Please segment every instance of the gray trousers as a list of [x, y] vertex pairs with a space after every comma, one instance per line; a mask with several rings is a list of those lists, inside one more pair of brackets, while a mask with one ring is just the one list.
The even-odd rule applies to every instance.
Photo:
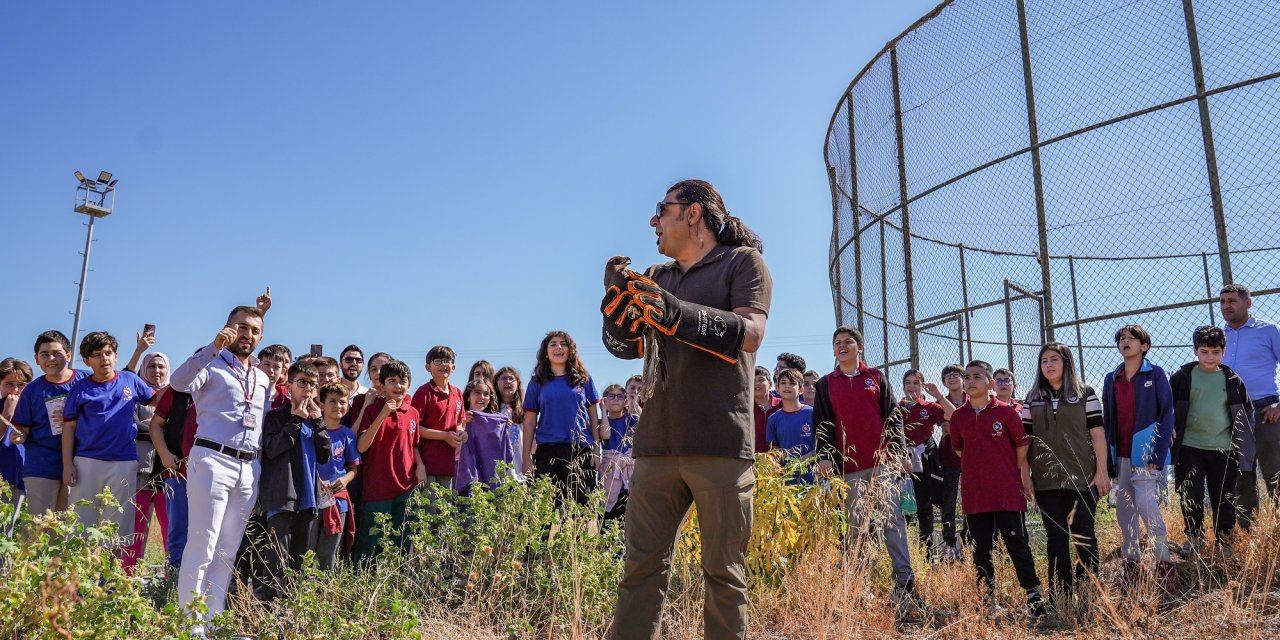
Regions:
[[[86, 527], [105, 522], [115, 522], [118, 526], [118, 537], [132, 537], [134, 528], [132, 500], [134, 496], [138, 462], [136, 460], [116, 461], [107, 461], [77, 456], [73, 459], [76, 470], [77, 484], [70, 488], [69, 501], [79, 521]], [[107, 505], [96, 497], [108, 487], [118, 505], [112, 506]]]
[[899, 500], [901, 485], [895, 472], [886, 464], [844, 475], [849, 487], [845, 508], [849, 528], [846, 537], [846, 545], [852, 545], [862, 537], [870, 535], [881, 535], [892, 562], [895, 586], [904, 587], [912, 584], [914, 576], [910, 561], [907, 528]]
[[60, 479], [52, 479], [30, 476], [24, 476], [23, 481], [25, 486], [27, 507], [29, 513], [34, 516], [53, 511], [60, 511], [66, 508], [67, 502], [67, 490]]
[[1239, 524], [1246, 529], [1252, 524], [1253, 517], [1259, 506], [1258, 476], [1261, 475], [1269, 495], [1275, 500], [1280, 490], [1280, 423], [1262, 423], [1263, 411], [1274, 399], [1263, 399], [1263, 402], [1256, 403], [1255, 422], [1256, 466], [1246, 471], [1243, 467], [1247, 466], [1242, 459], [1237, 485], [1237, 493]]

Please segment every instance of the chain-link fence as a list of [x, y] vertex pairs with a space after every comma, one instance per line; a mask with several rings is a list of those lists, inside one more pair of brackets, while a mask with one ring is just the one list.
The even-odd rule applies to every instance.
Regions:
[[1280, 25], [1280, 4], [1270, 0], [956, 0], [942, 4], [885, 47], [852, 81], [833, 114], [824, 151], [833, 197], [831, 275], [837, 320], [863, 329], [869, 362], [887, 367], [894, 379], [913, 364], [935, 378], [943, 365], [976, 357], [1013, 368], [1025, 382], [1033, 373], [1039, 345], [1052, 338], [1074, 346], [1086, 379], [1095, 384], [1120, 361], [1111, 336], [1121, 324], [1141, 323], [1154, 335], [1153, 361], [1169, 369], [1191, 358], [1190, 333], [1199, 324], [1222, 324], [1215, 300], [1222, 283], [1241, 282], [1254, 288], [1254, 314], [1280, 321]]

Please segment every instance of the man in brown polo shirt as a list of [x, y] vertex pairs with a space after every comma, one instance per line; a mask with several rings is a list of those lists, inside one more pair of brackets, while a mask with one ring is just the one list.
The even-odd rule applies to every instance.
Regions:
[[685, 180], [670, 187], [651, 218], [659, 251], [674, 261], [649, 267], [644, 277], [631, 271], [618, 272], [604, 298], [604, 342], [615, 356], [629, 360], [645, 356], [646, 342], [657, 349], [660, 360], [646, 359], [653, 389], [636, 429], [634, 453], [637, 458], [626, 517], [626, 562], [611, 634], [614, 639], [657, 638], [675, 537], [692, 504], [698, 505], [703, 569], [706, 587], [705, 638], [745, 638], [748, 602], [744, 558], [752, 523], [754, 429], [752, 402], [752, 377], [771, 299], [772, 281], [761, 255], [761, 240], [737, 218], [729, 215], [720, 195], [707, 181]]

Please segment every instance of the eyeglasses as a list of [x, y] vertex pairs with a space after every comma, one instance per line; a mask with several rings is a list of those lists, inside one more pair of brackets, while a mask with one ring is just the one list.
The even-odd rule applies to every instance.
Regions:
[[656, 202], [654, 216], [660, 218], [662, 217], [664, 211], [664, 207], [668, 205], [690, 205], [690, 202], [668, 201], [661, 201], [657, 203]]
[[318, 387], [318, 382], [310, 380], [298, 379], [293, 383], [304, 389], [313, 389]]
[[1014, 384], [1013, 379], [1007, 378], [995, 378], [993, 382], [997, 385], [1010, 385]]
[[516, 382], [519, 380], [514, 376], [509, 374], [505, 374], [497, 378], [499, 382]]
[[441, 366], [454, 363], [454, 360], [445, 358], [435, 358], [430, 361], [430, 364], [436, 366]]
[[605, 394], [604, 397], [608, 400], [622, 400], [626, 398], [626, 394]]
[[341, 360], [345, 363], [350, 364], [363, 364], [365, 359], [358, 357], [345, 357]]

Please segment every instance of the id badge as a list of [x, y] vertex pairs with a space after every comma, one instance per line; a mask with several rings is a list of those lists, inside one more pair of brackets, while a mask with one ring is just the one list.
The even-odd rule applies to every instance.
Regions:
[[254, 429], [257, 425], [257, 420], [256, 415], [251, 411], [249, 411], [244, 414], [243, 419], [243, 424], [244, 428], [249, 429]]
[[44, 401], [50, 424], [52, 435], [60, 436], [63, 430], [63, 414], [67, 397], [66, 395], [61, 395], [48, 398]]

